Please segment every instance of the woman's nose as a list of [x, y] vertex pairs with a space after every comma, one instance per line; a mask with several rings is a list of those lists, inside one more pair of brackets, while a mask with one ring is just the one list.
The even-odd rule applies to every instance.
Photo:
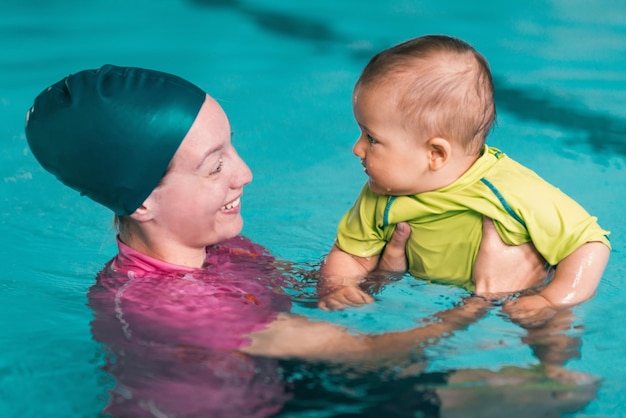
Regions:
[[236, 167], [233, 176], [233, 187], [238, 188], [250, 183], [253, 177], [250, 169], [242, 158], [236, 153], [235, 163]]

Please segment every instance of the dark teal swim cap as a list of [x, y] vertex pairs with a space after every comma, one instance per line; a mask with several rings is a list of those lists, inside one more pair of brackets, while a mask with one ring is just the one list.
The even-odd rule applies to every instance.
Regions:
[[194, 84], [174, 75], [146, 69], [106, 65], [96, 70], [86, 70], [70, 75], [43, 91], [36, 99], [27, 115], [25, 128], [27, 140], [35, 157], [45, 169], [56, 176], [61, 182], [109, 208], [119, 215], [132, 214], [158, 185], [177, 149], [189, 130], [205, 100], [206, 93]]

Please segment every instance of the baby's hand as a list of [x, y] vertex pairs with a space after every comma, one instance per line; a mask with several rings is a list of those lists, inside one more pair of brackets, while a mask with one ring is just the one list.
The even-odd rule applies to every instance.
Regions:
[[336, 310], [342, 310], [349, 306], [359, 306], [371, 303], [375, 300], [371, 296], [364, 292], [358, 286], [342, 286], [328, 293], [321, 295], [318, 303], [318, 307], [323, 310], [329, 311]]
[[525, 296], [506, 302], [503, 307], [505, 312], [508, 313], [512, 321], [524, 327], [529, 328], [539, 327], [543, 325], [556, 314], [558, 309], [545, 298], [539, 294], [534, 295]]

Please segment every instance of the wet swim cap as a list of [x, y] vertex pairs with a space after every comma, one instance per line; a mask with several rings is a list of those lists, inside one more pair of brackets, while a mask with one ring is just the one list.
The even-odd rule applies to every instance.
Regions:
[[27, 140], [35, 157], [45, 169], [56, 176], [61, 182], [109, 208], [119, 215], [130, 215], [141, 205], [159, 183], [177, 149], [192, 125], [206, 97], [204, 90], [176, 76], [146, 69], [106, 65], [96, 70], [86, 70], [68, 76], [39, 94], [27, 115], [25, 128]]

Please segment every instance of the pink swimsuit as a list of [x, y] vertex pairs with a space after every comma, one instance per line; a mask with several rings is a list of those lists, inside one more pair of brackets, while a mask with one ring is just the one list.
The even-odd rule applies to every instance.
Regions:
[[94, 312], [92, 331], [94, 339], [105, 344], [109, 355], [106, 371], [117, 380], [105, 412], [114, 416], [242, 416], [263, 416], [278, 411], [287, 397], [275, 360], [247, 356], [236, 350], [250, 343], [245, 334], [262, 329], [282, 312], [290, 311], [290, 298], [281, 292], [282, 277], [274, 265], [274, 258], [262, 247], [243, 237], [236, 237], [224, 243], [207, 248], [206, 262], [202, 269], [187, 268], [166, 263], [140, 253], [118, 241], [119, 254], [106, 265], [89, 292], [89, 304]]

